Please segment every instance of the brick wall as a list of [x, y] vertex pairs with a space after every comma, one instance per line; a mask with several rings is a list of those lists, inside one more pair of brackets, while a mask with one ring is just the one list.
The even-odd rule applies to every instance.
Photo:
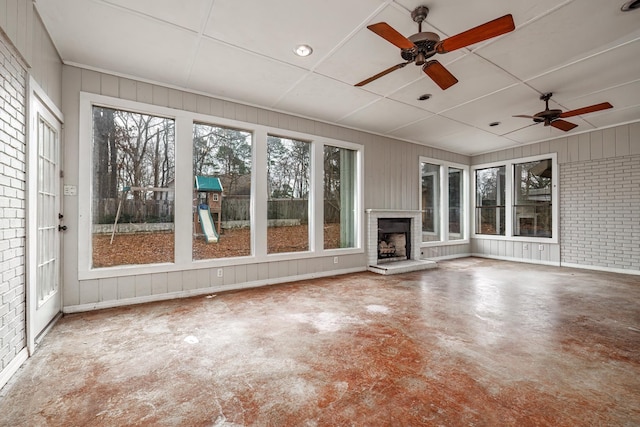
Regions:
[[549, 153], [557, 153], [559, 172], [559, 198], [560, 216], [559, 245], [549, 245], [542, 251], [524, 251], [521, 243], [487, 239], [472, 239], [472, 252], [479, 255], [529, 261], [532, 254], [554, 254], [548, 259], [568, 266], [627, 272], [633, 274], [640, 272], [640, 120], [627, 124], [558, 138], [524, 146], [479, 155], [472, 158], [472, 165], [476, 165]]
[[26, 84], [27, 74], [22, 64], [0, 31], [0, 237], [0, 373], [4, 370], [20, 351], [26, 347], [25, 272], [25, 230], [26, 196], [25, 192], [26, 166]]
[[621, 269], [640, 270], [640, 185], [640, 154], [621, 157], [568, 163], [562, 165], [560, 169], [561, 195], [561, 235], [562, 247], [561, 256], [562, 262], [599, 267]]

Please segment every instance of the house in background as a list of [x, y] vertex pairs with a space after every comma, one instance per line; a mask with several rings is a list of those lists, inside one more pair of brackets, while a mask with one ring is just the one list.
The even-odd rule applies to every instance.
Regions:
[[[433, 261], [470, 256], [640, 274], [640, 36], [637, 10], [621, 11], [621, 4], [596, 0], [487, 2], [475, 4], [433, 0], [423, 29], [446, 38], [508, 13], [514, 17], [515, 31], [436, 57], [459, 82], [444, 91], [414, 63], [402, 67], [360, 88], [353, 85], [403, 60], [400, 50], [367, 29], [367, 25], [385, 21], [406, 37], [418, 31], [410, 13], [421, 1], [321, 1], [298, 11], [297, 2], [237, 2], [230, 0], [152, 3], [114, 0], [0, 1], [0, 183], [0, 228], [3, 238], [0, 248], [0, 386], [4, 385], [35, 349], [39, 340], [60, 314], [355, 272], [377, 264], [377, 220], [400, 217], [407, 221], [408, 258]], [[122, 184], [171, 189], [172, 239], [163, 239], [168, 258], [139, 265], [97, 267], [96, 206], [117, 196]], [[193, 260], [193, 207], [194, 163], [220, 172], [229, 180], [225, 196], [239, 199], [236, 215], [250, 237], [238, 256]], [[566, 118], [579, 126], [567, 131], [513, 115], [534, 115], [545, 107], [539, 96], [553, 91], [550, 108], [567, 112], [609, 101], [614, 108]], [[272, 246], [273, 226], [296, 228], [290, 247]], [[294, 49], [302, 40], [313, 48], [310, 57], [295, 56]]]

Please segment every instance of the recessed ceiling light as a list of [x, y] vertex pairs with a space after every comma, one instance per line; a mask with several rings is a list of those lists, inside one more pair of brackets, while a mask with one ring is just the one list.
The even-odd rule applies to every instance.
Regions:
[[621, 8], [622, 11], [629, 11], [633, 10], [638, 9], [640, 8], [640, 0], [633, 0], [625, 2]]
[[430, 99], [433, 96], [430, 94], [424, 94], [416, 98], [420, 101], [422, 101]]
[[493, 127], [497, 126], [501, 124], [501, 122], [496, 121], [494, 122], [489, 123], [489, 126]]
[[294, 49], [294, 53], [299, 56], [302, 57], [310, 56], [313, 51], [313, 50], [310, 46], [305, 44], [297, 45]]

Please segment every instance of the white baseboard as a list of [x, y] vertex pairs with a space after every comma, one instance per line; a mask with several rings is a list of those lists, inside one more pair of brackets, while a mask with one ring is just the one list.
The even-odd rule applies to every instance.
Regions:
[[470, 256], [509, 261], [545, 265], [589, 270], [634, 275], [640, 275], [640, 270], [623, 269], [589, 265], [569, 263], [558, 261], [548, 261], [527, 259], [510, 257], [498, 256], [476, 253], [470, 254]]
[[63, 307], [63, 312], [68, 314], [110, 308], [160, 301], [190, 297], [220, 292], [254, 288], [284, 283], [346, 274], [367, 271], [366, 266], [346, 269], [327, 271], [294, 276], [285, 277], [274, 279], [268, 279], [229, 285], [222, 285], [183, 291], [130, 298], [92, 303], [67, 306]]
[[640, 270], [636, 270], [615, 268], [596, 266], [579, 264], [569, 263], [564, 263], [564, 262], [560, 264], [564, 267], [568, 267], [571, 268], [591, 270], [607, 272], [627, 274], [634, 275], [640, 275]]
[[0, 372], [0, 389], [6, 385], [11, 378], [28, 358], [28, 351], [26, 347], [19, 352], [7, 366], [7, 367]]
[[559, 267], [562, 264], [558, 261], [552, 261], [529, 259], [519, 258], [502, 256], [490, 255], [478, 253], [473, 253], [469, 255], [471, 256], [492, 259], [507, 261], [518, 262], [533, 264], [553, 266]]
[[441, 261], [455, 259], [464, 258], [472, 256], [470, 253], [465, 253], [461, 254], [458, 254], [442, 256], [434, 257], [422, 257], [420, 258], [426, 260]]

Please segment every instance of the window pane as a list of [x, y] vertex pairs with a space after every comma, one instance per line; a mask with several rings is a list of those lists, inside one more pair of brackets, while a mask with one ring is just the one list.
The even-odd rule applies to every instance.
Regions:
[[93, 112], [92, 248], [93, 267], [106, 267], [127, 264], [142, 264], [174, 262], [174, 155], [175, 125], [172, 119], [95, 106]]
[[251, 255], [251, 220], [250, 215], [252, 152], [252, 136], [249, 132], [203, 124], [193, 124], [193, 167], [194, 183], [193, 206], [193, 230], [194, 234], [192, 254], [194, 260], [245, 256]]
[[497, 235], [505, 235], [505, 176], [506, 166], [501, 166], [476, 170], [476, 233], [480, 234]]
[[324, 146], [324, 249], [345, 248], [355, 248], [355, 209], [356, 193], [355, 189], [356, 157], [356, 151], [330, 146]]
[[519, 236], [546, 237], [552, 237], [552, 163], [550, 158], [545, 160], [523, 163], [514, 165], [514, 202], [514, 235]]
[[267, 253], [277, 253], [309, 251], [308, 213], [310, 181], [310, 143], [269, 135], [267, 139], [268, 177], [268, 209], [267, 216], [268, 220], [267, 247]]
[[440, 241], [440, 231], [439, 227], [440, 223], [440, 166], [423, 162], [421, 165], [421, 198], [422, 220], [422, 241]]
[[463, 227], [463, 220], [464, 216], [462, 210], [464, 205], [463, 198], [463, 170], [455, 168], [449, 168], [449, 240], [458, 240], [463, 239], [464, 228]]

